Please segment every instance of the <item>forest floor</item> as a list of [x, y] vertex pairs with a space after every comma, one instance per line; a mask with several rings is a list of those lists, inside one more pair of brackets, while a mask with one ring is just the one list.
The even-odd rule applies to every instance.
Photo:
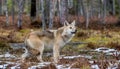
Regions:
[[[43, 53], [46, 54], [43, 56], [45, 62], [43, 63], [39, 63], [36, 59], [35, 57], [28, 59], [28, 61], [24, 63], [21, 63], [20, 59], [20, 55], [24, 52], [23, 51], [22, 49], [15, 49], [11, 48], [9, 43], [14, 43], [18, 44], [19, 43], [23, 43], [25, 36], [32, 30], [39, 30], [39, 28], [32, 27], [30, 24], [30, 20], [28, 17], [24, 16], [25, 20], [23, 20], [23, 26], [21, 30], [18, 30], [16, 26], [18, 25], [14, 24], [14, 25], [11, 23], [9, 27], [6, 27], [5, 24], [5, 17], [3, 16], [4, 17], [0, 17], [0, 68], [7, 69], [5, 68], [12, 69], [69, 69], [73, 68], [88, 69], [115, 69], [120, 68], [120, 26], [113, 24], [115, 21], [115, 19], [109, 19], [108, 18], [108, 22], [111, 20], [114, 22], [111, 24], [102, 25], [97, 23], [91, 23], [88, 29], [86, 29], [82, 26], [85, 24], [79, 24], [81, 25], [77, 28], [78, 30], [77, 34], [75, 36], [70, 43], [74, 43], [72, 44], [67, 44], [61, 51], [61, 56], [62, 56], [58, 64], [56, 64], [52, 63], [52, 59], [51, 57], [52, 53], [47, 52]], [[12, 22], [11, 18], [10, 16], [10, 22]], [[17, 20], [16, 18], [15, 23]]]

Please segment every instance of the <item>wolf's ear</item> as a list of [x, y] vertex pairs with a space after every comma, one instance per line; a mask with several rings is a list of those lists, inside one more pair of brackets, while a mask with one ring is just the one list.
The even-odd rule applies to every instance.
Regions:
[[71, 24], [75, 26], [76, 25], [75, 20], [71, 23]]
[[68, 26], [69, 25], [68, 21], [65, 20], [64, 25], [64, 26]]

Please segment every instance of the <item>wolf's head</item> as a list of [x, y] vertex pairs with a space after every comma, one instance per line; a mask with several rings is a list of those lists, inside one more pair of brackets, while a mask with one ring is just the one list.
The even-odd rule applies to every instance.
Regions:
[[77, 31], [76, 28], [75, 23], [75, 19], [71, 24], [66, 21], [64, 23], [64, 29], [62, 35], [67, 35], [74, 36]]

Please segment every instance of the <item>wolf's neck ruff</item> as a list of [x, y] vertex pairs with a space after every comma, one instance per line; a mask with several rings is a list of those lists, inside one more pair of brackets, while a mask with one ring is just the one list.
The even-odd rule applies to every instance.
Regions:
[[63, 43], [67, 43], [69, 41], [67, 40], [68, 36], [66, 35], [62, 36], [61, 36], [63, 41], [65, 42]]
[[64, 43], [68, 43], [71, 37], [73, 37], [73, 34], [70, 35], [66, 34], [64, 36], [64, 27], [60, 27], [62, 28], [58, 28], [56, 35], [60, 35]]

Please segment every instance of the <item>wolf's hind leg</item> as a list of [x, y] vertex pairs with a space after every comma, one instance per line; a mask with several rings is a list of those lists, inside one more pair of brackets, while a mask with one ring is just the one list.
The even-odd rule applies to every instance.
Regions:
[[24, 46], [25, 52], [26, 53], [22, 54], [21, 59], [22, 57], [22, 62], [24, 62], [26, 58], [30, 56], [30, 54], [26, 48]]
[[41, 53], [37, 56], [37, 59], [41, 62], [43, 62], [42, 57], [44, 49], [44, 45], [40, 46], [39, 52]]

